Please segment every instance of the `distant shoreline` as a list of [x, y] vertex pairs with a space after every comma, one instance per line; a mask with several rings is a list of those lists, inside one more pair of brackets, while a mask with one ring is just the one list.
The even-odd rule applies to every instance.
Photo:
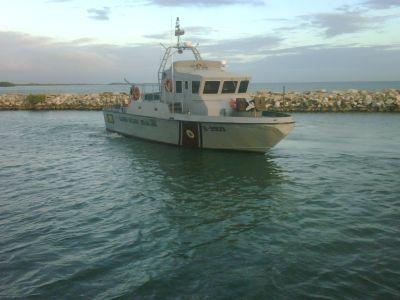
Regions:
[[0, 87], [8, 87], [27, 86], [91, 86], [95, 85], [93, 86], [99, 85], [97, 86], [117, 85], [127, 85], [127, 83], [114, 83], [102, 84], [96, 83], [92, 84], [86, 83], [41, 83], [27, 83], [17, 84], [19, 83], [6, 82], [6, 84], [2, 85], [1, 81], [0, 83]]

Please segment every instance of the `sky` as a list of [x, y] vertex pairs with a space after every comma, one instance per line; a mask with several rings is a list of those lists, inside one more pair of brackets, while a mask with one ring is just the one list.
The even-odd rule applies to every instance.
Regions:
[[107, 0], [12, 0], [0, 0], [0, 81], [50, 83], [101, 83], [122, 82], [124, 77], [134, 82], [156, 82], [158, 68], [163, 52], [160, 43], [169, 44], [173, 41], [170, 30], [179, 16], [185, 32], [184, 40], [199, 44], [198, 48], [204, 59], [226, 60], [230, 71], [251, 76], [254, 82], [314, 82], [337, 81], [400, 81], [400, 0], [233, 0]]

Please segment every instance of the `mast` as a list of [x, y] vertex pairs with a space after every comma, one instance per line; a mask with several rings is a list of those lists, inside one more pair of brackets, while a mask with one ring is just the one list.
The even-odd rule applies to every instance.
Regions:
[[173, 45], [167, 47], [161, 44], [165, 48], [165, 52], [158, 70], [158, 81], [160, 92], [162, 92], [162, 80], [163, 80], [162, 76], [168, 61], [172, 55], [176, 52], [178, 52], [178, 54], [182, 54], [184, 50], [191, 50], [194, 56], [196, 62], [203, 60], [196, 46], [188, 42], [182, 42], [181, 37], [186, 33], [180, 26], [180, 22], [179, 17], [177, 17], [175, 27], [175, 35], [177, 38], [177, 44]]
[[180, 28], [180, 24], [179, 17], [177, 17], [175, 27], [175, 35], [177, 38], [177, 43], [176, 47], [178, 48], [178, 52], [181, 53], [184, 51], [181, 49], [182, 45], [181, 47], [180, 37], [184, 35], [185, 33], [184, 29], [182, 29]]

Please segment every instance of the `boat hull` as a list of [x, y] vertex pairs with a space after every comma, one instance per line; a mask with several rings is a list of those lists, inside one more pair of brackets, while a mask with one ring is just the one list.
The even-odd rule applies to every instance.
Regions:
[[180, 146], [192, 148], [232, 150], [243, 151], [259, 152], [263, 153], [274, 146], [293, 130], [294, 122], [276, 123], [271, 124], [267, 123], [240, 123], [181, 120], [174, 118], [170, 118], [166, 119], [148, 116], [137, 115], [111, 110], [104, 110], [104, 117], [107, 130], [129, 136]]

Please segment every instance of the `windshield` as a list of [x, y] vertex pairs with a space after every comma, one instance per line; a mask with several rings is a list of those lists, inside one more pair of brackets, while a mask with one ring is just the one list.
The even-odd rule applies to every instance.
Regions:
[[239, 90], [238, 93], [246, 93], [248, 88], [249, 80], [244, 80], [240, 82]]
[[220, 83], [220, 81], [206, 81], [204, 87], [203, 93], [206, 94], [217, 94], [219, 89]]
[[238, 81], [224, 81], [222, 91], [223, 94], [228, 93], [235, 93]]

